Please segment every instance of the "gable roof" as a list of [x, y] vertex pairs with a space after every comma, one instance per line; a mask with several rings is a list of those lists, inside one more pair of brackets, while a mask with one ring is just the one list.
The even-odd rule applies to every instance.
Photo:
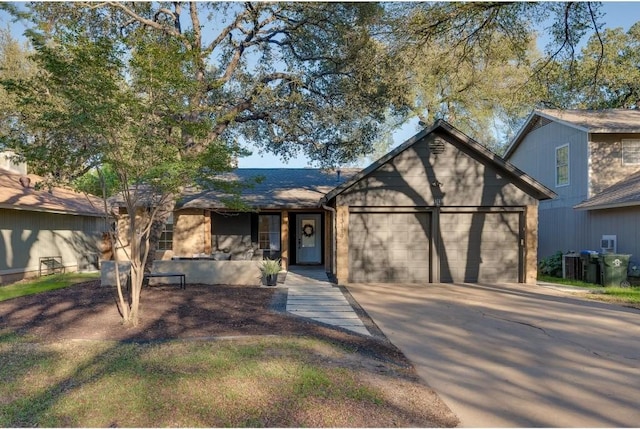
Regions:
[[431, 128], [426, 128], [407, 140], [385, 155], [355, 175], [349, 180], [336, 187], [323, 198], [322, 202], [330, 201], [362, 179], [369, 175], [396, 156], [420, 141], [430, 134], [437, 132], [447, 134], [458, 140], [466, 147], [467, 151], [472, 157], [486, 161], [495, 169], [509, 176], [515, 182], [519, 184], [532, 196], [540, 200], [555, 198], [555, 193], [516, 167], [455, 128], [444, 120], [437, 120]]
[[76, 215], [93, 216], [97, 217], [104, 216], [102, 199], [76, 192], [70, 189], [61, 187], [53, 187], [49, 190], [38, 190], [33, 187], [36, 183], [44, 179], [40, 176], [32, 174], [25, 175], [0, 168], [0, 208], [8, 209]]
[[636, 206], [640, 205], [640, 170], [617, 183], [605, 189], [593, 197], [582, 202], [574, 207], [574, 209], [583, 210], [592, 210]]
[[[245, 168], [240, 168], [222, 176], [224, 180], [248, 182], [260, 176], [263, 180], [252, 187], [241, 191], [241, 199], [253, 208], [263, 209], [296, 208], [317, 208], [322, 197], [338, 185], [355, 174], [360, 169], [344, 168], [337, 170], [327, 170], [311, 168]], [[203, 191], [193, 189], [184, 193], [177, 207], [182, 208], [225, 208], [222, 199], [226, 196], [222, 191], [208, 190]]]
[[563, 124], [567, 126], [587, 133], [602, 134], [625, 133], [640, 133], [640, 110], [622, 109], [590, 110], [568, 109], [570, 110], [545, 109], [533, 111], [526, 120], [524, 124], [510, 144], [505, 153], [504, 158], [508, 159], [529, 132], [538, 127], [553, 122]]

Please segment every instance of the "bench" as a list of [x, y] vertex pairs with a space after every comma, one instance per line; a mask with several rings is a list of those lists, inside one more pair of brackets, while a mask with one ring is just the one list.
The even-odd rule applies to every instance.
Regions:
[[39, 257], [39, 276], [42, 276], [43, 270], [43, 265], [44, 265], [46, 272], [45, 274], [61, 273], [65, 273], [65, 267], [62, 263], [62, 256], [49, 256], [45, 257]]
[[148, 286], [148, 280], [151, 278], [158, 278], [179, 277], [180, 279], [180, 289], [186, 289], [186, 281], [185, 277], [186, 277], [184, 273], [145, 273], [143, 277], [143, 285], [146, 283]]

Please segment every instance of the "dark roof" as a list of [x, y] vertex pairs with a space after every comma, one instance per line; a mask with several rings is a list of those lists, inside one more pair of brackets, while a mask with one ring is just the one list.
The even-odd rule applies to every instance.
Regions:
[[[254, 208], [262, 209], [297, 208], [315, 208], [319, 206], [321, 198], [328, 192], [355, 174], [360, 169], [345, 168], [337, 170], [328, 170], [309, 168], [278, 168], [270, 169], [250, 168], [244, 169], [240, 168], [223, 176], [230, 180], [239, 180], [245, 182], [260, 176], [263, 180], [241, 193], [242, 200]], [[192, 190], [186, 192], [178, 204], [180, 208], [212, 208], [225, 209], [221, 199], [227, 195], [219, 191], [202, 191]]]
[[359, 181], [402, 152], [423, 139], [431, 133], [438, 132], [449, 134], [464, 144], [467, 148], [470, 154], [478, 159], [483, 159], [492, 164], [494, 168], [509, 175], [514, 182], [518, 182], [523, 185], [533, 197], [542, 200], [554, 198], [556, 194], [551, 190], [528, 175], [455, 128], [444, 120], [438, 120], [432, 127], [424, 129], [382, 157], [354, 176], [349, 180], [340, 185], [327, 194], [323, 201], [329, 201]]
[[19, 210], [90, 216], [104, 216], [103, 200], [97, 197], [83, 194], [64, 187], [53, 187], [41, 190], [35, 189], [34, 184], [45, 180], [41, 177], [33, 174], [25, 175], [0, 168], [0, 208]]
[[591, 198], [573, 207], [576, 209], [583, 210], [592, 210], [636, 206], [640, 205], [640, 170], [617, 183], [605, 189]]
[[555, 122], [560, 123], [587, 133], [602, 134], [633, 133], [640, 133], [640, 110], [622, 109], [590, 110], [580, 110], [576, 109], [570, 110], [543, 109], [534, 111], [530, 114], [525, 123], [518, 133], [512, 141], [506, 151], [504, 157], [508, 159], [527, 134], [538, 126], [551, 122]]

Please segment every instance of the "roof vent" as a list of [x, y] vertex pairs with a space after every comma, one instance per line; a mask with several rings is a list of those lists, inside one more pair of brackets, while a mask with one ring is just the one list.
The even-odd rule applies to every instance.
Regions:
[[429, 146], [430, 152], [437, 156], [439, 154], [440, 154], [444, 153], [445, 149], [445, 142], [442, 138], [436, 137], [430, 142]]
[[23, 188], [29, 188], [30, 186], [30, 178], [26, 176], [21, 176], [19, 179], [19, 183], [21, 184]]

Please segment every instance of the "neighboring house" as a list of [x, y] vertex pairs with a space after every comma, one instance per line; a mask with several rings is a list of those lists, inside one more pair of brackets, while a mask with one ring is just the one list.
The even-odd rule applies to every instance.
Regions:
[[571, 110], [541, 110], [533, 112], [506, 151], [505, 159], [556, 192], [558, 198], [541, 202], [539, 209], [539, 258], [547, 257], [558, 251], [563, 252], [589, 250], [631, 254], [638, 261], [640, 250], [640, 110], [612, 109], [601, 111]]
[[442, 282], [490, 282], [497, 281], [534, 283], [536, 278], [537, 223], [538, 201], [552, 198], [554, 193], [442, 120], [420, 132], [362, 171], [345, 170], [327, 172], [315, 169], [236, 169], [233, 174], [239, 178], [260, 175], [264, 177], [263, 182], [242, 196], [255, 211], [251, 213], [228, 211], [220, 201], [221, 194], [211, 191], [188, 193], [178, 204], [171, 223], [163, 235], [161, 259], [205, 257], [234, 260], [259, 259], [264, 255], [281, 258], [284, 266], [309, 264], [323, 266], [341, 282], [433, 283]]
[[43, 179], [37, 175], [27, 174], [26, 164], [13, 164], [8, 152], [0, 153], [0, 283], [8, 283], [28, 277], [39, 275], [41, 268], [46, 272], [47, 267], [40, 264], [41, 258], [59, 256], [66, 271], [74, 271], [89, 264], [96, 264], [99, 256], [102, 233], [105, 229], [104, 212], [101, 208], [101, 199], [88, 197], [65, 188], [55, 187], [39, 190], [34, 186]]

